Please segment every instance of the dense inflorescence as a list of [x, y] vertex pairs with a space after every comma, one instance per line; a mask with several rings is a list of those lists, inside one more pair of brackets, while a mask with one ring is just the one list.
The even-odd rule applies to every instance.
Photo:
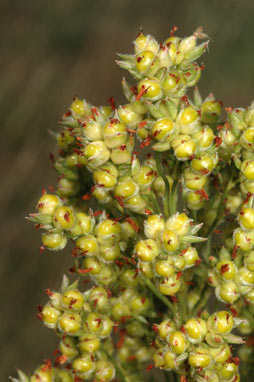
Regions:
[[[56, 190], [49, 193], [44, 189], [34, 212], [28, 217], [43, 232], [41, 250], [60, 251], [70, 244], [73, 266], [69, 271], [88, 286], [85, 290], [79, 289], [77, 280], [71, 283], [65, 275], [60, 292], [46, 290], [49, 299], [46, 304], [39, 306], [38, 317], [46, 327], [54, 330], [59, 339], [54, 361], [47, 360], [29, 376], [19, 370], [14, 382], [76, 382], [83, 381], [104, 382], [109, 381], [134, 382], [147, 380], [147, 372], [154, 367], [164, 370], [166, 381], [177, 381], [180, 374], [181, 382], [239, 382], [238, 368], [240, 357], [248, 366], [242, 373], [247, 377], [254, 371], [250, 360], [253, 355], [252, 336], [240, 350], [238, 359], [231, 344], [244, 344], [246, 340], [232, 332], [236, 326], [242, 335], [251, 335], [254, 328], [254, 117], [254, 104], [247, 108], [225, 108], [211, 93], [203, 100], [196, 85], [205, 66], [196, 62], [208, 47], [208, 38], [200, 28], [187, 38], [176, 37], [174, 27], [166, 40], [159, 44], [152, 36], [141, 33], [134, 40], [134, 54], [118, 54], [117, 64], [128, 71], [137, 82], [130, 84], [123, 77], [122, 88], [128, 103], [117, 106], [113, 97], [108, 98], [109, 106], [97, 107], [76, 96], [60, 122], [61, 131], [55, 134], [59, 156], [50, 156], [59, 177]], [[222, 309], [216, 303], [227, 304]]]

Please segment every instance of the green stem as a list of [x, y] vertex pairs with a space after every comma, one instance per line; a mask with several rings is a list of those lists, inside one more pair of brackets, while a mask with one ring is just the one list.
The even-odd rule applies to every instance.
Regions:
[[220, 221], [222, 217], [224, 209], [224, 202], [229, 191], [233, 188], [235, 184], [232, 180], [232, 177], [234, 176], [231, 176], [224, 191], [221, 196], [219, 204], [217, 208], [216, 217], [213, 222], [211, 226], [209, 228], [206, 234], [207, 239], [212, 233], [215, 228]]
[[201, 293], [199, 301], [196, 303], [192, 311], [192, 315], [195, 316], [196, 316], [199, 310], [206, 306], [208, 300], [209, 300], [211, 293], [211, 289], [207, 284], [203, 289]]
[[123, 382], [127, 382], [123, 368], [120, 366], [119, 362], [117, 362], [115, 358], [110, 355], [105, 348], [101, 348], [101, 349], [105, 354], [110, 361], [114, 366], [116, 370], [116, 371], [119, 375], [121, 377], [121, 381]]
[[173, 306], [170, 302], [154, 285], [150, 280], [144, 277], [142, 277], [143, 281], [145, 284], [156, 296], [158, 298], [168, 307], [173, 317], [174, 317], [175, 310]]
[[175, 382], [175, 377], [173, 372], [172, 371], [168, 372], [170, 371], [165, 371], [164, 369], [164, 376], [165, 382]]
[[169, 212], [170, 216], [176, 213], [177, 211], [177, 193], [178, 179], [175, 179], [173, 182], [172, 187], [170, 192], [169, 203]]
[[168, 180], [165, 174], [164, 169], [162, 163], [162, 157], [160, 153], [156, 151], [155, 156], [157, 169], [159, 174], [162, 178], [165, 184], [165, 190], [163, 203], [164, 209], [164, 213], [167, 219], [169, 217], [170, 213], [169, 207], [170, 205], [170, 188]]
[[187, 286], [184, 285], [183, 288], [184, 289], [179, 291], [181, 292], [178, 292], [179, 308], [179, 309], [181, 320], [185, 322], [187, 319], [187, 293], [188, 289]]

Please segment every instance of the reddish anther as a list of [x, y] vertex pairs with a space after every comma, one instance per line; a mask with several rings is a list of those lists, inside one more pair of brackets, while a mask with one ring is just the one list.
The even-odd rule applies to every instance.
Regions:
[[220, 272], [222, 275], [227, 272], [229, 271], [229, 265], [227, 264], [223, 264], [221, 267]]
[[153, 364], [151, 364], [147, 366], [146, 369], [148, 371], [149, 371], [155, 367]]
[[87, 268], [83, 269], [78, 269], [78, 273], [83, 274], [85, 274], [90, 272], [94, 269], [92, 268]]
[[116, 109], [115, 102], [115, 100], [113, 96], [112, 96], [108, 98], [107, 101], [109, 104], [112, 110], [112, 111]]
[[53, 295], [53, 294], [50, 289], [47, 288], [45, 291], [45, 292], [47, 295], [52, 297]]
[[68, 212], [67, 211], [64, 215], [64, 219], [68, 222], [70, 221], [70, 213]]
[[122, 328], [119, 332], [119, 339], [117, 343], [116, 344], [116, 348], [119, 349], [122, 347], [125, 339], [126, 331], [123, 329]]
[[143, 128], [147, 125], [147, 121], [143, 121], [138, 124], [138, 129], [142, 129]]
[[199, 189], [201, 190], [196, 190], [195, 193], [201, 196], [203, 199], [208, 200], [209, 200], [209, 198], [207, 194], [204, 189]]
[[140, 91], [136, 96], [136, 101], [139, 101], [146, 92], [148, 91], [149, 87], [147, 88], [146, 89], [144, 85], [143, 84]]
[[45, 246], [41, 245], [43, 246], [40, 246], [39, 251], [41, 255], [44, 251], [45, 249]]
[[44, 372], [52, 369], [52, 365], [50, 359], [46, 359], [45, 361], [44, 359], [44, 366], [40, 369]]
[[222, 144], [222, 138], [218, 136], [216, 136], [215, 139], [215, 144], [217, 148]]
[[89, 194], [85, 194], [82, 196], [82, 200], [90, 200], [91, 199], [91, 195]]
[[139, 232], [139, 228], [136, 224], [132, 218], [128, 217], [127, 219], [126, 217], [126, 220], [132, 227], [136, 232]]
[[98, 216], [102, 214], [104, 212], [101, 210], [99, 210], [91, 214], [93, 216]]
[[58, 356], [55, 361], [57, 365], [58, 364], [62, 365], [67, 361], [68, 357], [65, 355], [63, 354], [59, 356]]
[[173, 26], [173, 27], [170, 31], [170, 35], [173, 36], [174, 36], [174, 34], [178, 29], [178, 27], [177, 26]]
[[115, 196], [115, 198], [118, 202], [121, 207], [124, 208], [124, 205], [123, 198], [119, 196]]
[[232, 254], [232, 258], [235, 259], [237, 255], [238, 246], [236, 245], [234, 245]]

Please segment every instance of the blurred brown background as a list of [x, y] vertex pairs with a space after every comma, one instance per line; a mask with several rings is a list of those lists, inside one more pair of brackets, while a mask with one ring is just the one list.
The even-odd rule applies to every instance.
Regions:
[[131, 44], [142, 25], [145, 33], [153, 34], [161, 41], [168, 37], [170, 29], [176, 24], [179, 28], [178, 34], [184, 36], [190, 34], [201, 24], [212, 40], [209, 51], [202, 59], [206, 65], [200, 85], [203, 96], [212, 91], [227, 106], [248, 106], [254, 97], [254, 26], [254, 0], [96, 0], [44, 0], [28, 1], [10, 0], [0, 3], [0, 38], [1, 44], [0, 77], [0, 108], [1, 138], [0, 161], [2, 177], [0, 190], [1, 200], [1, 248], [0, 267], [1, 293], [0, 342], [2, 346], [0, 367], [2, 380], [7, 380], [8, 375], [15, 375], [15, 367], [19, 367], [28, 372], [33, 370], [42, 360], [50, 356], [56, 345], [56, 339], [53, 332], [43, 327], [35, 317], [37, 304], [46, 301], [44, 290], [58, 288], [63, 274], [72, 263], [68, 249], [65, 253], [45, 253], [39, 256], [40, 235], [24, 217], [33, 211], [42, 187], [55, 183], [56, 178], [49, 161], [49, 152], [54, 150], [54, 143], [47, 130], [57, 130], [57, 121], [71, 102], [74, 95], [86, 98], [95, 104], [105, 104], [108, 97], [114, 95], [119, 103], [124, 102], [120, 85], [121, 77], [127, 74], [114, 64], [115, 52], [132, 52]]

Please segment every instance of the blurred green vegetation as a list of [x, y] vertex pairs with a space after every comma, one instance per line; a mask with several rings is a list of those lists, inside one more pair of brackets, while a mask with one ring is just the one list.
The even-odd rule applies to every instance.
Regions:
[[120, 85], [121, 77], [126, 74], [114, 64], [115, 52], [132, 52], [131, 44], [142, 25], [145, 33], [153, 34], [161, 41], [168, 37], [170, 29], [176, 24], [179, 28], [179, 35], [188, 35], [201, 25], [212, 40], [208, 53], [202, 58], [206, 65], [200, 85], [201, 92], [205, 96], [211, 91], [228, 106], [246, 106], [252, 101], [254, 80], [254, 59], [253, 38], [254, 0], [109, 0], [47, 0], [25, 1], [14, 0], [0, 3], [0, 37], [1, 49], [0, 72], [1, 77], [0, 98], [1, 139], [0, 162], [3, 176], [0, 189], [1, 217], [1, 255], [0, 259], [1, 301], [1, 321], [0, 338], [2, 346], [1, 368], [2, 380], [6, 380], [8, 375], [15, 375], [15, 366], [31, 372], [41, 360], [49, 357], [56, 346], [56, 339], [53, 333], [42, 326], [35, 316], [37, 304], [45, 302], [44, 290], [58, 288], [63, 273], [71, 266], [70, 250], [59, 254], [45, 253], [39, 256], [40, 235], [23, 217], [33, 211], [42, 187], [55, 184], [56, 178], [48, 159], [50, 151], [54, 151], [54, 143], [47, 130], [57, 130], [57, 121], [71, 102], [74, 95], [86, 98], [94, 104], [105, 104], [108, 97], [113, 95], [119, 103], [124, 103]]

